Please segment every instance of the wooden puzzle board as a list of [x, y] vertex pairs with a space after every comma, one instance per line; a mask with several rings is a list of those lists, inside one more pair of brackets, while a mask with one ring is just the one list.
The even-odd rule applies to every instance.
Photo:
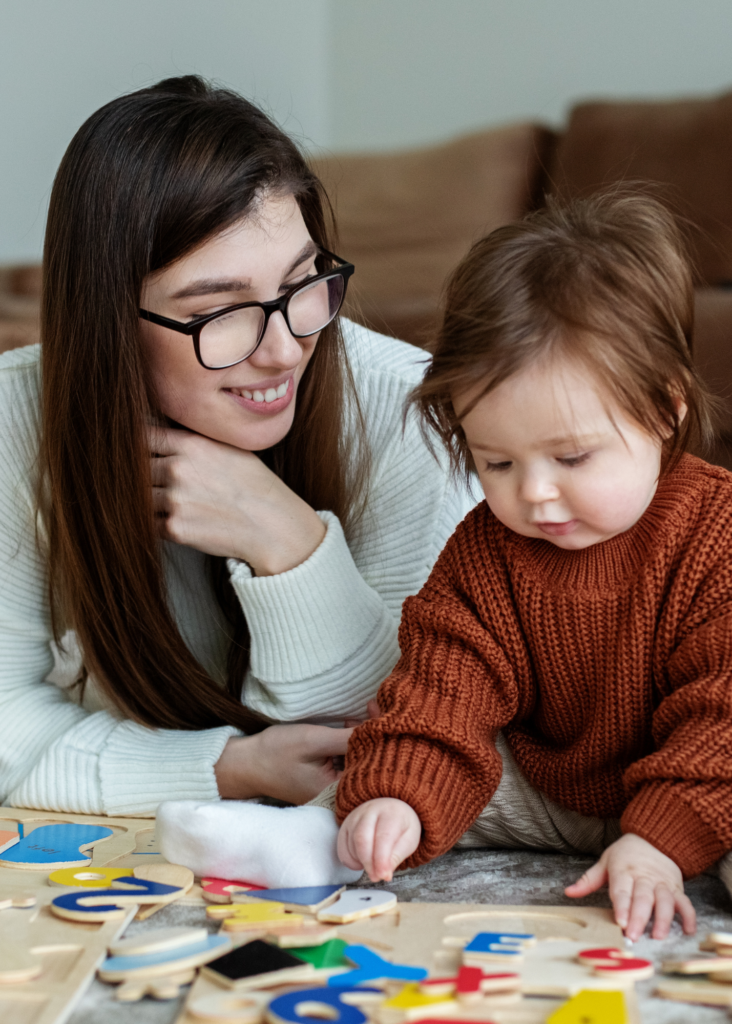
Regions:
[[[468, 939], [480, 931], [500, 931], [536, 934], [538, 940], [557, 940], [552, 949], [564, 952], [576, 943], [578, 948], [607, 947], [623, 947], [624, 939], [609, 910], [594, 908], [507, 906], [485, 904], [399, 903], [395, 910], [384, 915], [339, 926], [337, 936], [351, 943], [368, 945], [386, 959], [405, 964], [426, 967], [432, 976], [448, 975], [455, 972], [460, 963], [461, 951], [459, 945], [445, 946], [442, 939]], [[485, 1008], [462, 1007], [456, 1016], [459, 1020], [486, 1021], [488, 1016], [497, 1024], [541, 1024], [568, 997], [544, 998], [522, 997], [520, 1002], [502, 1002], [497, 998], [491, 1002], [489, 1016]], [[188, 1000], [223, 991], [217, 984], [200, 975], [190, 989]], [[565, 968], [587, 979], [587, 987], [619, 988], [617, 983], [612, 984], [593, 977], [580, 964]], [[627, 990], [626, 1000], [630, 1024], [641, 1024], [634, 989]], [[184, 1009], [175, 1024], [202, 1024]], [[550, 969], [559, 977], [564, 965], [558, 961]], [[286, 989], [272, 989], [273, 994]]]

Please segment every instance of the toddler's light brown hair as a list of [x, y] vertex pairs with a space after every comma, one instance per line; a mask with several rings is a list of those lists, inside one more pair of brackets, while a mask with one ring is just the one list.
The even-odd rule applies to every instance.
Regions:
[[668, 470], [689, 448], [708, 445], [713, 435], [712, 419], [715, 403], [692, 364], [691, 349], [694, 306], [693, 273], [683, 234], [671, 211], [658, 200], [638, 191], [615, 190], [565, 204], [550, 199], [546, 207], [517, 223], [500, 228], [476, 243], [458, 266], [447, 285], [443, 319], [433, 349], [433, 362], [409, 399], [420, 411], [427, 438], [433, 430], [446, 446], [456, 472], [470, 472], [473, 463], [452, 399], [481, 385], [463, 416], [479, 399], [529, 363], [560, 355], [584, 365], [595, 377], [604, 393], [635, 421], [663, 443], [663, 471]]

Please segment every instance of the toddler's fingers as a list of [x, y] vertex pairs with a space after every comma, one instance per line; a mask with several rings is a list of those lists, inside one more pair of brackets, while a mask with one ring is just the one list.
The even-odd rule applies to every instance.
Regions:
[[[633, 887], [632, 900], [627, 925], [624, 930], [627, 937], [633, 941], [639, 939], [643, 934], [653, 912], [656, 899], [656, 894], [653, 884], [647, 879], [637, 879]], [[616, 919], [621, 923], [616, 912]]]
[[574, 883], [565, 889], [565, 895], [575, 898], [581, 897], [590, 894], [603, 886], [607, 880], [607, 871], [604, 860], [602, 857]]
[[676, 901], [672, 892], [664, 884], [659, 884], [656, 888], [655, 896], [654, 923], [652, 934], [652, 938], [657, 939], [667, 938], [675, 913]]
[[628, 925], [634, 887], [634, 879], [628, 874], [618, 874], [609, 878], [609, 893], [617, 924], [624, 930]]
[[681, 917], [684, 934], [694, 935], [696, 931], [696, 912], [688, 896], [683, 892], [676, 895], [675, 908]]
[[401, 820], [388, 817], [381, 817], [377, 823], [374, 838], [373, 875], [369, 874], [372, 881], [382, 880], [388, 882], [392, 880], [394, 869], [402, 858], [398, 856], [398, 847], [404, 827]]
[[341, 827], [338, 834], [337, 845], [337, 854], [341, 862], [346, 866], [354, 870], [363, 869], [364, 865], [358, 858], [353, 851], [351, 847], [351, 834], [352, 826], [350, 826], [347, 819]]

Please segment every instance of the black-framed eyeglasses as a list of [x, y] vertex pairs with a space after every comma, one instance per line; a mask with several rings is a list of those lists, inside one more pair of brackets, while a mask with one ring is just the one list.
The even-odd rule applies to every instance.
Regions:
[[336, 317], [344, 301], [348, 281], [355, 268], [352, 264], [321, 248], [319, 255], [337, 265], [303, 281], [289, 290], [280, 298], [272, 301], [239, 303], [187, 322], [180, 322], [140, 308], [138, 316], [150, 322], [192, 337], [196, 358], [203, 368], [220, 369], [235, 365], [251, 356], [262, 341], [271, 315], [277, 311], [281, 312], [292, 335], [297, 338], [308, 337], [322, 330]]

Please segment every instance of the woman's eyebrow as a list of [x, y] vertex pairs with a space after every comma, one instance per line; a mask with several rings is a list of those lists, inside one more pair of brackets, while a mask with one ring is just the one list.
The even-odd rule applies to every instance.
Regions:
[[175, 299], [224, 293], [246, 291], [251, 287], [250, 282], [237, 279], [203, 279], [194, 282], [175, 293], [170, 297]]
[[304, 262], [309, 259], [317, 253], [317, 245], [310, 239], [304, 246], [293, 262], [289, 267], [283, 277], [283, 279], [288, 277], [299, 266]]

